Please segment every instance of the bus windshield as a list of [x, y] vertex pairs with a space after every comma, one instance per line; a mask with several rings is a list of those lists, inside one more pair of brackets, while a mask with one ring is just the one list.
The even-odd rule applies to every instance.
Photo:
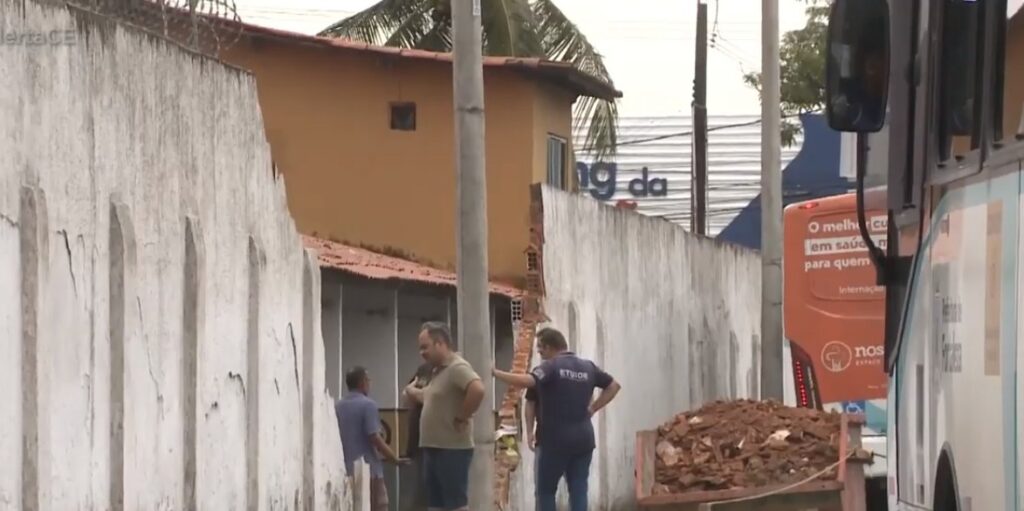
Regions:
[[[809, 375], [818, 407], [866, 414], [869, 428], [880, 435], [885, 433], [884, 401], [888, 387], [883, 358], [885, 295], [884, 288], [876, 284], [876, 274], [858, 227], [854, 193], [793, 204], [786, 208], [784, 215], [785, 246], [784, 251], [784, 329], [794, 356], [794, 369], [799, 371], [797, 360], [801, 357], [812, 370]], [[882, 211], [868, 211], [867, 218], [869, 232], [877, 245], [885, 249], [886, 217]]]

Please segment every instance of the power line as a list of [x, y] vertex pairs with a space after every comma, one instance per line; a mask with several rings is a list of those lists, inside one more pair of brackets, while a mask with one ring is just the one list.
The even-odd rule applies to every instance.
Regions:
[[[622, 146], [635, 145], [650, 142], [679, 137], [690, 136], [694, 133], [690, 130], [688, 131], [680, 132], [650, 137], [631, 140], [617, 143], [616, 146]], [[755, 120], [738, 123], [722, 125], [707, 128], [709, 132], [733, 128], [757, 125], [761, 122], [760, 118]]]
[[[741, 57], [745, 62], [752, 63], [753, 61], [745, 48], [740, 45], [735, 43], [730, 39], [725, 37], [722, 32], [718, 32], [712, 35], [714, 44], [723, 46]], [[760, 67], [752, 64], [752, 67]]]
[[[634, 145], [671, 138], [691, 136], [693, 132], [689, 131], [679, 132], [645, 138], [631, 140], [617, 143], [616, 145], [620, 147], [623, 146]], [[714, 126], [708, 128], [708, 132], [717, 131], [734, 128], [750, 126], [756, 125], [761, 123], [761, 119], [755, 119], [755, 120], [738, 123]], [[820, 112], [820, 109], [811, 111], [794, 114], [783, 115], [781, 119], [786, 119], [798, 117], [805, 114], [811, 114]]]

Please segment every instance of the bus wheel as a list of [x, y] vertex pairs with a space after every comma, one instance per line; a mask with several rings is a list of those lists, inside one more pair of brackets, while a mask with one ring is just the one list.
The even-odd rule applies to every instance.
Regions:
[[944, 451], [940, 457], [935, 482], [933, 506], [935, 511], [959, 511], [955, 476], [953, 468], [946, 451]]

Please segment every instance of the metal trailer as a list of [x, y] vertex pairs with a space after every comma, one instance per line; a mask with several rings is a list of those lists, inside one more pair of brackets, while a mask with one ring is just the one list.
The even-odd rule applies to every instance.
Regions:
[[863, 465], [866, 461], [861, 450], [861, 428], [864, 423], [863, 415], [842, 415], [841, 424], [837, 478], [833, 480], [817, 480], [795, 485], [778, 485], [730, 490], [690, 492], [679, 494], [652, 495], [652, 489], [655, 483], [655, 466], [657, 430], [637, 432], [635, 460], [635, 495], [638, 509], [648, 511], [799, 511], [807, 510], [830, 511], [866, 511], [865, 485]]

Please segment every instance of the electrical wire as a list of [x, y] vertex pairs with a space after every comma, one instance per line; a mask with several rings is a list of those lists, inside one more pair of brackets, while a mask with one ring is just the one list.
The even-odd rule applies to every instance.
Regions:
[[[625, 141], [617, 143], [617, 147], [635, 145], [672, 138], [690, 136], [694, 133], [691, 129], [688, 131], [680, 132]], [[751, 126], [760, 124], [763, 121], [759, 118], [751, 121], [709, 127], [707, 131], [710, 132], [741, 127]], [[782, 119], [794, 118], [804, 114], [811, 114], [820, 112], [820, 109], [796, 114], [783, 115]]]

